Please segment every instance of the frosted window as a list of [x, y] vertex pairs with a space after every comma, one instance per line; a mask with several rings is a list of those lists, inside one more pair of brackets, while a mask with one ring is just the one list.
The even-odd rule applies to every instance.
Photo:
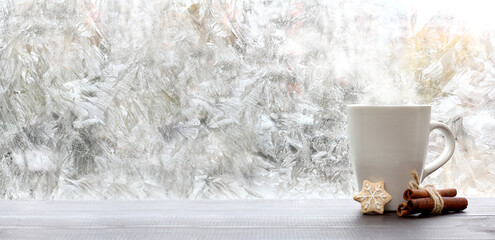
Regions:
[[[349, 196], [355, 191], [355, 181], [348, 157], [345, 104], [352, 103], [425, 103], [433, 105], [433, 118], [449, 125], [457, 136], [457, 149], [452, 160], [427, 180], [440, 186], [455, 186], [462, 195], [495, 195], [495, 89], [493, 7], [490, 2], [414, 1], [198, 1], [4, 1], [0, 6], [0, 197], [6, 199], [53, 199], [246, 198], [325, 198]], [[439, 134], [433, 134], [429, 155], [430, 160], [442, 150], [443, 141]]]

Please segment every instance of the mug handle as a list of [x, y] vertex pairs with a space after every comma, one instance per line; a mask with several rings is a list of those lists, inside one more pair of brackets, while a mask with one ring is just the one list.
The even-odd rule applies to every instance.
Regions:
[[439, 129], [444, 135], [446, 137], [445, 142], [445, 147], [442, 153], [434, 161], [429, 164], [424, 168], [422, 180], [429, 175], [445, 164], [452, 156], [454, 152], [455, 146], [455, 138], [453, 133], [451, 129], [446, 125], [440, 122], [432, 121], [430, 124], [430, 132], [435, 129]]

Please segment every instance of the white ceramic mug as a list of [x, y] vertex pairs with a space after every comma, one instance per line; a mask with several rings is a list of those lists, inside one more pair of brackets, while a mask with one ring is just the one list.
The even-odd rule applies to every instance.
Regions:
[[[400, 203], [404, 201], [402, 196], [412, 178], [411, 171], [416, 170], [421, 180], [445, 164], [453, 154], [455, 146], [455, 138], [450, 128], [442, 123], [430, 121], [431, 106], [427, 105], [347, 105], [347, 113], [350, 158], [357, 178], [359, 189], [365, 179], [374, 182], [385, 181], [386, 191], [392, 195], [392, 201], [385, 206], [385, 211], [395, 211]], [[438, 129], [442, 131], [446, 138], [445, 148], [439, 157], [425, 167], [425, 161], [430, 132], [434, 129]]]

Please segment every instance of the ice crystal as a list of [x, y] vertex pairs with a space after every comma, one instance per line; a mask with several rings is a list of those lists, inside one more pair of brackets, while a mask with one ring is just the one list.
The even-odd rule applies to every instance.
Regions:
[[[347, 149], [345, 105], [349, 103], [432, 103], [433, 118], [444, 122], [454, 129], [457, 139], [457, 150], [452, 161], [428, 180], [441, 185], [454, 185], [463, 193], [474, 195], [493, 195], [495, 178], [494, 112], [495, 108], [494, 30], [466, 20], [463, 14], [430, 11], [443, 8], [411, 2], [379, 1], [145, 1], [111, 1], [2, 0], [0, 7], [0, 196], [5, 199], [74, 199], [237, 198], [304, 198], [348, 196], [356, 189]], [[441, 136], [433, 134], [430, 154], [432, 159], [442, 148]]]

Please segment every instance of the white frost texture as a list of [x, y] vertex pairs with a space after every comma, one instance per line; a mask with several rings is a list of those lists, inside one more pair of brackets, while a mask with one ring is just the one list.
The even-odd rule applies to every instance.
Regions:
[[[357, 190], [348, 154], [345, 105], [352, 103], [420, 103], [433, 105], [432, 118], [448, 124], [455, 132], [457, 148], [452, 160], [426, 180], [440, 187], [456, 187], [461, 194], [472, 196], [495, 196], [495, 31], [491, 3], [482, 1], [455, 2], [451, 1], [302, 1], [269, 0], [261, 1], [218, 0], [212, 1], [94, 0], [0, 0], [0, 199], [242, 199], [265, 198], [321, 198], [348, 197]], [[427, 156], [430, 162], [443, 148], [443, 137], [434, 131]]]

